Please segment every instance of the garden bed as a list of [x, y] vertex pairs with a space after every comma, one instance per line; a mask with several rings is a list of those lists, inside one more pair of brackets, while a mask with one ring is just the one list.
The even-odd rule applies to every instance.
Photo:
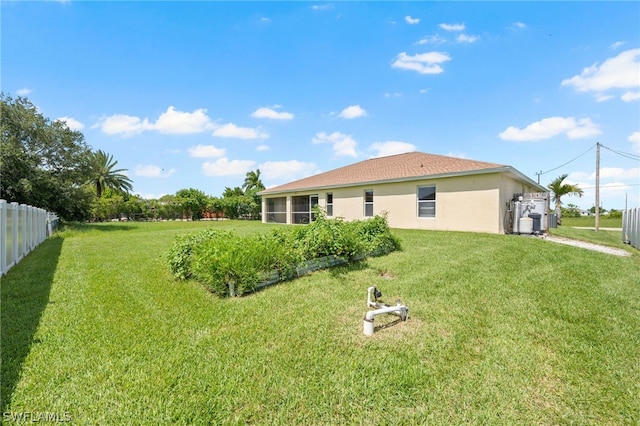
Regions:
[[385, 216], [377, 216], [369, 220], [346, 222], [340, 219], [328, 219], [320, 213], [312, 224], [305, 226], [275, 229], [271, 234], [241, 238], [232, 232], [209, 229], [199, 233], [178, 237], [168, 253], [169, 270], [179, 279], [193, 278], [203, 283], [214, 293], [223, 297], [247, 294], [280, 282], [290, 280], [314, 271], [361, 260], [368, 256], [383, 255], [399, 248], [399, 241], [391, 234]]

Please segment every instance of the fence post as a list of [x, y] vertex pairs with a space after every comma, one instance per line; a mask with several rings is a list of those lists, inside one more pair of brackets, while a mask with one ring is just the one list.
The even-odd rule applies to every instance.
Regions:
[[622, 238], [623, 242], [629, 244], [635, 248], [640, 249], [640, 208], [634, 208], [623, 211], [623, 225]]
[[38, 224], [38, 242], [35, 244], [39, 245], [43, 242], [46, 237], [45, 230], [44, 232], [45, 227], [47, 224], [47, 216], [45, 211], [41, 209], [38, 209], [38, 219], [36, 223]]
[[635, 248], [640, 249], [640, 208], [636, 207], [637, 208], [631, 210], [630, 220], [631, 222], [631, 231], [632, 239], [631, 243]]
[[19, 212], [19, 203], [13, 201], [11, 204], [13, 212], [12, 217], [12, 224], [11, 228], [12, 236], [11, 235], [12, 241], [12, 260], [11, 265], [18, 262], [19, 249], [18, 242], [18, 234]]
[[27, 204], [20, 204], [18, 208], [18, 236], [19, 246], [18, 261], [22, 259], [26, 255], [27, 251], [26, 226], [26, 222]]
[[5, 274], [7, 270], [6, 237], [7, 239], [6, 230], [6, 216], [7, 204], [6, 200], [0, 199], [0, 276]]
[[26, 206], [25, 211], [26, 209], [26, 247], [25, 254], [31, 251], [32, 247], [33, 225], [32, 227], [33, 206]]

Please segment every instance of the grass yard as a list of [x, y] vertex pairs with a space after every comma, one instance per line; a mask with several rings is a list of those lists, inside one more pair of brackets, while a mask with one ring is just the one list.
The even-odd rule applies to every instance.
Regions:
[[[527, 237], [463, 233], [395, 230], [404, 250], [348, 266], [322, 271], [240, 298], [218, 299], [194, 281], [176, 281], [168, 272], [163, 256], [178, 234], [205, 227], [233, 228], [242, 235], [269, 231], [270, 226], [254, 222], [109, 223], [70, 228], [45, 242], [2, 278], [1, 300], [2, 402], [3, 420], [8, 423], [21, 413], [55, 413], [77, 424], [504, 424], [575, 424], [612, 425], [640, 423], [640, 254], [619, 257]], [[366, 290], [376, 284], [388, 303], [400, 298], [410, 309], [410, 320], [397, 323], [377, 317], [374, 337], [363, 337], [362, 321], [366, 308]]]
[[[586, 216], [582, 217], [562, 217], [562, 225], [558, 228], [567, 227], [595, 227], [595, 216]], [[599, 221], [599, 226], [602, 228], [622, 228], [622, 218], [611, 218], [607, 216], [602, 216], [601, 214]]]
[[[600, 217], [600, 229], [597, 233], [594, 229], [595, 225], [595, 218], [592, 216], [588, 217], [568, 218], [563, 218], [563, 225], [551, 229], [549, 234], [603, 245], [620, 248], [625, 247], [630, 248], [621, 244], [623, 239], [621, 231], [610, 229], [622, 229], [622, 218], [615, 219], [606, 217]], [[581, 229], [589, 226], [592, 229]], [[637, 252], [637, 250], [630, 249], [631, 252]]]

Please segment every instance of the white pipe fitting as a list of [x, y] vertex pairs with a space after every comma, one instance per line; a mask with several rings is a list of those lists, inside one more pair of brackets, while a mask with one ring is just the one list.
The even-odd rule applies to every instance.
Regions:
[[[399, 315], [404, 322], [408, 319], [408, 308], [399, 302], [396, 306], [383, 306], [377, 303], [377, 295], [376, 297], [377, 287], [369, 287], [368, 292], [368, 298], [367, 303], [368, 307], [377, 308], [377, 309], [368, 311], [365, 315], [363, 322], [363, 335], [370, 336], [374, 334], [374, 319], [377, 315], [390, 313]], [[373, 302], [371, 298], [372, 293], [375, 299]]]

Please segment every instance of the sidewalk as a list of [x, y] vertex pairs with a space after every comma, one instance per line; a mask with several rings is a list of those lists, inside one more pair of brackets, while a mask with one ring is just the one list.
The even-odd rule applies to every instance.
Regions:
[[[579, 247], [591, 250], [619, 256], [631, 256], [631, 253], [623, 249], [615, 248], [593, 243], [585, 242], [562, 237], [548, 235], [545, 239], [546, 241]], [[594, 229], [592, 228], [580, 228], [583, 229]], [[614, 230], [617, 228], [609, 228]]]

